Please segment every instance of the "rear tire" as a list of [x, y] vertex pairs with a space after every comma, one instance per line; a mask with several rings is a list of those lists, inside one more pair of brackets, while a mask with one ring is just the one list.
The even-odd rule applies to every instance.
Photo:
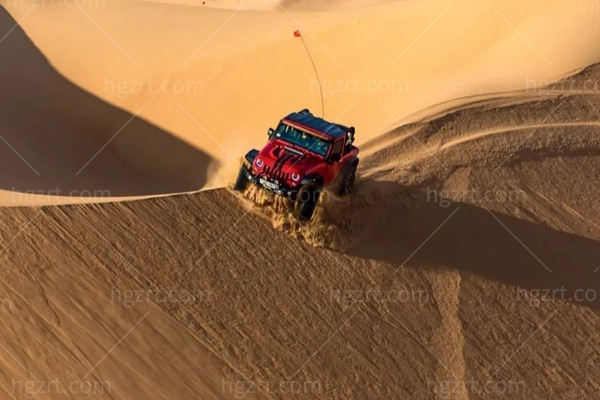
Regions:
[[235, 191], [243, 191], [247, 188], [249, 181], [247, 177], [247, 173], [243, 164], [240, 168], [237, 178], [233, 187], [234, 192]]
[[342, 176], [339, 185], [337, 194], [340, 196], [345, 196], [351, 194], [354, 188], [355, 180], [356, 180], [357, 164], [351, 165], [347, 167]]
[[294, 216], [298, 219], [302, 221], [307, 221], [311, 220], [313, 215], [320, 196], [320, 190], [317, 186], [313, 185], [306, 185], [299, 190], [297, 194], [294, 209]]

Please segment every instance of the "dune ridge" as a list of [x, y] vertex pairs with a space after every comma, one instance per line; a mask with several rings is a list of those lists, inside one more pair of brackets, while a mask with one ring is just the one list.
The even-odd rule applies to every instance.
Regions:
[[[216, 162], [207, 154], [137, 115], [109, 104], [72, 83], [58, 73], [5, 9], [0, 8], [0, 37], [4, 37], [1, 44], [0, 81], [4, 94], [0, 100], [0, 133], [2, 140], [0, 166], [3, 172], [0, 178], [0, 205], [26, 205], [115, 200], [140, 196], [155, 195], [196, 190], [207, 182], [210, 170], [216, 168]], [[168, 156], [162, 155], [166, 147], [170, 150]]]
[[[599, 94], [568, 91], [525, 98], [520, 95], [478, 101], [396, 129], [371, 143], [362, 161], [356, 195], [344, 200], [322, 198], [321, 215], [312, 227], [287, 224], [265, 206], [249, 204], [226, 189], [118, 203], [9, 208], [0, 208], [0, 234], [6, 243], [2, 273], [2, 295], [12, 307], [0, 333], [4, 344], [0, 387], [18, 399], [26, 397], [14, 391], [15, 382], [61, 377], [62, 381], [79, 380], [128, 329], [145, 316], [123, 343], [93, 370], [93, 381], [110, 382], [111, 393], [97, 393], [100, 399], [132, 395], [147, 398], [226, 398], [246, 395], [272, 399], [299, 398], [529, 399], [558, 397], [568, 399], [595, 397], [600, 378], [593, 366], [600, 299], [576, 298], [577, 290], [592, 290], [600, 286], [597, 268], [600, 263], [600, 194], [594, 184], [600, 171]], [[598, 64], [572, 78], [577, 86], [600, 78]], [[141, 290], [143, 300], [126, 304], [115, 295]], [[156, 297], [147, 293], [170, 293], [196, 293], [192, 299]], [[257, 394], [248, 390], [251, 383], [262, 383]], [[281, 391], [295, 381], [297, 393]]]
[[[230, 10], [135, 1], [92, 1], [80, 7], [39, 6], [36, 2], [1, 0], [8, 11], [58, 72], [90, 93], [131, 114], [135, 114], [209, 156], [217, 167], [196, 188], [224, 187], [237, 166], [238, 155], [264, 142], [267, 129], [292, 110], [321, 109], [318, 85], [303, 46], [291, 33], [299, 28], [303, 33], [323, 81], [326, 117], [357, 128], [359, 144], [365, 143], [406, 122], [404, 118], [437, 104], [468, 97], [526, 89], [535, 90], [600, 60], [599, 28], [600, 8], [595, 0], [562, 0], [517, 2], [513, 0], [497, 0], [492, 2], [452, 1], [390, 1], [366, 7], [341, 7], [327, 12], [324, 1], [294, 3], [289, 9], [257, 10]], [[119, 135], [126, 157], [131, 163], [136, 153], [128, 150], [141, 140]], [[103, 128], [110, 137], [119, 126]], [[179, 166], [173, 156], [162, 160]], [[98, 126], [93, 119], [85, 123]], [[187, 162], [179, 169], [188, 170]]]

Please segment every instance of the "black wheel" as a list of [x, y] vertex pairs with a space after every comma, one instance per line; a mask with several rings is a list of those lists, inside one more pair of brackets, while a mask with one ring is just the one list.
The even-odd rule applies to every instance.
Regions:
[[237, 178], [233, 187], [234, 192], [235, 191], [243, 191], [247, 188], [249, 181], [247, 175], [247, 173], [243, 164], [240, 168]]
[[338, 192], [338, 196], [344, 196], [352, 193], [354, 186], [356, 177], [357, 165], [349, 165], [345, 170], [342, 175], [339, 183]]
[[294, 208], [294, 215], [297, 219], [305, 221], [311, 220], [315, 210], [320, 194], [320, 190], [317, 186], [313, 185], [306, 185], [299, 190], [296, 196], [296, 200]]

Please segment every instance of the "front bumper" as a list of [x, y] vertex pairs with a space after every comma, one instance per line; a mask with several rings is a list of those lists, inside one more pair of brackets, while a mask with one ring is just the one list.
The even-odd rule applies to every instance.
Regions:
[[288, 187], [280, 181], [261, 176], [253, 175], [251, 171], [245, 166], [242, 169], [246, 175], [247, 179], [254, 184], [261, 187], [270, 192], [277, 194], [281, 196], [290, 197], [294, 197], [297, 192], [297, 190]]

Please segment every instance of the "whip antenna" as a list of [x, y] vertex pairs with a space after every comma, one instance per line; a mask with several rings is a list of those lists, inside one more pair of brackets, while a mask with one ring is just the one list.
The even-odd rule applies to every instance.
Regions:
[[322, 118], [324, 118], [324, 99], [322, 87], [319, 75], [316, 66], [305, 41], [299, 30], [295, 30], [297, 31], [294, 31], [294, 37], [296, 37], [300, 38], [303, 44], [311, 63], [318, 82], [321, 99], [321, 110]]

